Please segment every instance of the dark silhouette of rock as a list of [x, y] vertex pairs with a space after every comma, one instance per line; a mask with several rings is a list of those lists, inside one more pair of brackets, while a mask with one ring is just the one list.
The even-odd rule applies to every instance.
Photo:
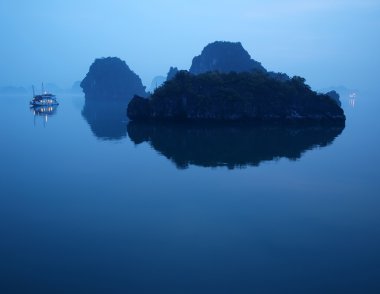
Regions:
[[203, 50], [201, 55], [194, 57], [190, 70], [191, 73], [195, 74], [199, 74], [211, 71], [217, 71], [225, 73], [233, 72], [256, 71], [266, 72], [265, 68], [258, 62], [252, 59], [248, 52], [245, 50], [240, 42], [235, 43], [222, 41], [217, 41], [206, 46]]
[[225, 166], [229, 168], [252, 166], [258, 166], [261, 162], [286, 158], [293, 160], [299, 159], [305, 151], [320, 147], [324, 147], [332, 143], [337, 136], [343, 131], [344, 126], [318, 126], [314, 125], [296, 126], [264, 125], [230, 124], [180, 124], [129, 122], [128, 127], [128, 135], [135, 144], [147, 142], [159, 153], [175, 163], [178, 168], [183, 169], [191, 165], [196, 165], [206, 167], [216, 167]]
[[167, 80], [172, 80], [178, 72], [179, 71], [177, 67], [170, 67], [169, 72], [168, 72], [166, 80], [169, 81]]
[[141, 120], [149, 120], [153, 119], [154, 114], [153, 113], [153, 109], [151, 100], [147, 98], [145, 98], [138, 96], [134, 96], [132, 100], [129, 103], [127, 107], [127, 115], [130, 119]]
[[146, 96], [145, 88], [142, 83], [138, 75], [133, 72], [124, 61], [116, 57], [109, 57], [95, 60], [81, 84], [82, 89], [85, 94], [86, 99], [103, 99], [121, 101], [128, 101], [135, 95]]
[[82, 110], [82, 115], [88, 123], [93, 133], [98, 139], [103, 140], [119, 140], [125, 138], [127, 133], [126, 124], [126, 118], [125, 113], [126, 103], [121, 101], [111, 101], [106, 98], [102, 99], [85, 99], [85, 103]]
[[330, 91], [325, 94], [330, 97], [337, 105], [341, 106], [340, 95], [334, 90]]
[[191, 74], [185, 71], [180, 71], [172, 80], [168, 81], [154, 92], [149, 99], [135, 96], [128, 105], [127, 114], [131, 120], [157, 120], [190, 121], [210, 120], [217, 121], [291, 121], [303, 122], [308, 121], [343, 123], [346, 119], [343, 111], [329, 96], [313, 92], [302, 77], [294, 77], [290, 80], [282, 81], [269, 77], [266, 73], [256, 72], [250, 73], [246, 72], [240, 73], [232, 72], [228, 74], [213, 72], [197, 75]]

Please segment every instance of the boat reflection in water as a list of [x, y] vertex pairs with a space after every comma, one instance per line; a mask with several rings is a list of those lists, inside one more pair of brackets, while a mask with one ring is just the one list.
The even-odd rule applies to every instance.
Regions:
[[46, 126], [48, 121], [48, 117], [54, 116], [57, 112], [57, 110], [58, 104], [56, 105], [46, 105], [42, 106], [34, 105], [30, 107], [30, 110], [33, 112], [34, 116], [34, 125], [36, 125], [36, 121], [37, 117], [42, 117], [43, 119], [44, 126]]
[[241, 168], [249, 166], [257, 166], [263, 162], [286, 158], [293, 160], [299, 159], [305, 151], [320, 147], [324, 147], [332, 143], [336, 137], [340, 135], [344, 129], [344, 125], [334, 126], [324, 125], [284, 126], [221, 125], [199, 124], [166, 124], [130, 122], [128, 126], [128, 135], [135, 144], [147, 142], [158, 152], [173, 162], [180, 169], [184, 169], [191, 165], [206, 167], [216, 167]]
[[349, 97], [348, 102], [349, 100], [349, 105], [353, 108], [355, 108], [356, 101], [357, 95], [357, 93], [355, 92], [353, 92], [349, 94]]

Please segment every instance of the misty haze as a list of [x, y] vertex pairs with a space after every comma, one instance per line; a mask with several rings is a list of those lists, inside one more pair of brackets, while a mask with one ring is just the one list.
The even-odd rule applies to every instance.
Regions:
[[374, 0], [266, 1], [173, 1], [93, 1], [1, 0], [0, 5], [0, 98], [3, 108], [0, 125], [1, 142], [0, 153], [0, 294], [29, 293], [245, 293], [380, 293], [380, 187], [378, 167], [380, 163], [379, 85], [377, 71], [380, 66], [380, 3]]

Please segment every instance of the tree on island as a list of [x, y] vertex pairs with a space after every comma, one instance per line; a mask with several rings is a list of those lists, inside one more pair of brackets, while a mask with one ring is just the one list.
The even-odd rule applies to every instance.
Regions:
[[337, 105], [341, 106], [340, 95], [334, 90], [330, 91], [325, 94], [330, 97]]

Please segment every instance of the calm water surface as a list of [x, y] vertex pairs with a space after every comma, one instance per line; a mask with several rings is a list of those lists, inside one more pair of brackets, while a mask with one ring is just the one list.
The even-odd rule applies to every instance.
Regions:
[[346, 98], [342, 99], [347, 118], [346, 128], [298, 128], [222, 126], [182, 126], [127, 124], [124, 108], [113, 104], [105, 106], [96, 102], [85, 102], [83, 97], [61, 95], [57, 112], [49, 117], [34, 115], [28, 106], [28, 97], [1, 97], [0, 133], [1, 137], [0, 168], [0, 293], [380, 293], [380, 181], [379, 174], [380, 154], [379, 94], [360, 94], [353, 109]]

